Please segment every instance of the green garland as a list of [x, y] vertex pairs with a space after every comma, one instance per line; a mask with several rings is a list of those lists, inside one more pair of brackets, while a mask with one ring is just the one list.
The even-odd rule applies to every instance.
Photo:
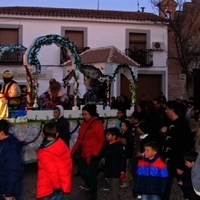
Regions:
[[110, 82], [114, 81], [114, 80], [116, 76], [119, 72], [121, 69], [128, 69], [130, 72], [132, 79], [134, 82], [134, 83], [138, 82], [137, 76], [136, 78], [134, 74], [133, 72], [134, 71], [132, 71], [130, 66], [126, 64], [119, 64], [115, 70], [112, 76], [111, 74], [109, 77], [109, 79], [112, 81]]
[[115, 70], [113, 74], [114, 75], [109, 76], [108, 82], [110, 83], [115, 80], [116, 75], [118, 74], [121, 69], [128, 69], [131, 75], [133, 81], [134, 82], [130, 83], [130, 87], [129, 89], [131, 93], [131, 102], [132, 106], [134, 106], [136, 97], [136, 91], [138, 79], [137, 78], [134, 74], [133, 72], [129, 66], [130, 65], [124, 64], [119, 64]]
[[19, 44], [13, 44], [9, 45], [5, 45], [0, 47], [0, 60], [3, 58], [4, 54], [4, 53], [9, 52], [13, 53], [18, 52], [19, 52], [23, 54], [25, 53], [26, 49], [23, 45]]
[[51, 35], [42, 36], [37, 38], [34, 43], [32, 47], [30, 48], [28, 53], [27, 56], [27, 61], [28, 65], [32, 65], [36, 66], [36, 74], [42, 73], [41, 72], [41, 65], [37, 57], [37, 55], [40, 49], [43, 45], [50, 45], [54, 43], [59, 46], [61, 46], [65, 48], [70, 50], [71, 54], [71, 55], [75, 60], [75, 62], [74, 63], [79, 70], [81, 63], [81, 58], [79, 54], [76, 46], [73, 41], [70, 41], [69, 38], [65, 38], [59, 35], [55, 34], [49, 34]]

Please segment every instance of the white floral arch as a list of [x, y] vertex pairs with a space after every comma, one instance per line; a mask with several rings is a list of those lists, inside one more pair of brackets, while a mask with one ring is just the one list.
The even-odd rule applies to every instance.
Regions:
[[[30, 74], [27, 77], [27, 93], [28, 91], [27, 99], [27, 103], [28, 103], [27, 107], [32, 107], [32, 103], [34, 107], [38, 107], [37, 100], [38, 98], [37, 93], [38, 85], [37, 80], [38, 76], [41, 72], [41, 65], [37, 57], [39, 51], [42, 46], [47, 45], [55, 44], [59, 47], [63, 47], [67, 50], [68, 54], [72, 61], [74, 68], [79, 70], [81, 65], [81, 58], [78, 53], [77, 48], [73, 41], [71, 41], [68, 39], [56, 34], [49, 34], [51, 35], [41, 36], [39, 37], [34, 40], [33, 45], [30, 46], [26, 51], [24, 55], [24, 64], [31, 73], [33, 75], [33, 79]], [[77, 87], [76, 90], [78, 90]]]

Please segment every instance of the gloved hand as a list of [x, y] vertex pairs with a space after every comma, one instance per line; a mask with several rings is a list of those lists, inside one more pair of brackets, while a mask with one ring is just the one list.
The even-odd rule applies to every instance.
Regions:
[[119, 179], [120, 181], [124, 179], [126, 176], [125, 172], [121, 172], [120, 175]]
[[92, 154], [90, 157], [91, 159], [91, 161], [93, 161], [97, 159], [97, 156], [96, 156]]

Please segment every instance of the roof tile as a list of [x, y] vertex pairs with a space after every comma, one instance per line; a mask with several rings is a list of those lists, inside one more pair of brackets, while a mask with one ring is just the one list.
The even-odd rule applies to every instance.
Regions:
[[[114, 46], [110, 46], [106, 47], [102, 47], [89, 49], [80, 54], [82, 63], [90, 65], [96, 63], [109, 63], [126, 64], [132, 66], [139, 66], [139, 64], [126, 55]], [[71, 64], [71, 60], [61, 64], [64, 65], [70, 66]]]
[[165, 19], [158, 16], [152, 13], [142, 12], [121, 11], [107, 10], [102, 10], [82, 9], [61, 8], [45, 7], [32, 7], [16, 6], [14, 7], [0, 7], [0, 16], [3, 15], [12, 15], [35, 16], [56, 17], [62, 17], [83, 18], [104, 19], [121, 20], [125, 20], [150, 21], [165, 21]]

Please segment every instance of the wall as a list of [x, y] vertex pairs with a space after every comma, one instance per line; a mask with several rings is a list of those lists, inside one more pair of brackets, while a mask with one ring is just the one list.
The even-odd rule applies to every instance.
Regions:
[[[166, 26], [156, 24], [152, 22], [142, 21], [134, 21], [96, 20], [92, 19], [64, 18], [47, 18], [43, 17], [43, 19], [36, 17], [32, 17], [28, 19], [22, 16], [8, 16], [5, 18], [0, 17], [0, 25], [6, 24], [10, 24], [17, 25], [19, 24], [23, 26], [23, 36], [22, 43], [25, 47], [29, 47], [32, 43], [34, 39], [40, 36], [51, 34], [57, 34], [61, 35], [61, 27], [78, 27], [87, 28], [87, 46], [92, 48], [113, 45], [119, 49], [123, 52], [125, 52], [126, 44], [126, 29], [133, 30], [143, 30], [150, 31], [149, 48], [152, 48], [152, 42], [158, 41], [164, 43], [164, 51], [154, 52], [153, 59], [153, 67], [139, 69], [139, 73], [147, 73], [154, 74], [156, 71], [164, 75], [162, 86], [164, 94], [167, 96], [167, 68], [166, 64], [168, 47], [167, 40], [167, 30]], [[39, 54], [38, 52], [38, 57], [42, 65], [59, 66], [60, 64], [60, 49], [55, 45], [41, 47]]]

